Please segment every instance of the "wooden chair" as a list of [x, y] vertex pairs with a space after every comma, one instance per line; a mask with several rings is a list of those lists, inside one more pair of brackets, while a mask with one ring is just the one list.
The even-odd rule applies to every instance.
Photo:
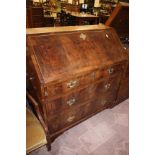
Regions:
[[37, 115], [37, 117], [34, 115], [32, 111], [30, 111], [27, 107], [26, 112], [26, 153], [29, 153], [34, 150], [44, 145], [46, 145], [49, 151], [51, 148], [49, 138], [47, 138], [48, 136], [48, 130], [40, 113], [38, 104], [31, 95], [27, 92], [27, 96], [31, 103], [32, 103], [34, 108]]

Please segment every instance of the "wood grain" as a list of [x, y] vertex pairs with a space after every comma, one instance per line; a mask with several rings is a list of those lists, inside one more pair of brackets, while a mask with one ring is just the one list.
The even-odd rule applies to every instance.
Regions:
[[46, 137], [51, 140], [49, 143], [60, 134], [71, 127], [102, 110], [109, 108], [117, 104], [122, 100], [128, 97], [127, 92], [128, 86], [127, 81], [129, 72], [127, 67], [128, 61], [128, 50], [123, 47], [115, 31], [111, 28], [103, 26], [91, 26], [85, 27], [67, 27], [60, 29], [61, 28], [53, 29], [43, 29], [27, 31], [27, 89], [32, 96], [38, 103], [42, 115], [46, 125], [48, 128], [50, 134]]

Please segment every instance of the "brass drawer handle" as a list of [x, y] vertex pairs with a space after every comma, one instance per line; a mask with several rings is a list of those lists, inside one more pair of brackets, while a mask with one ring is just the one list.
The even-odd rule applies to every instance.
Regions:
[[107, 101], [104, 99], [101, 100], [101, 105], [105, 105]]
[[111, 84], [109, 83], [105, 85], [105, 88], [106, 90], [110, 88]]
[[67, 103], [70, 107], [71, 106], [77, 101], [75, 100], [77, 99], [73, 98], [69, 100], [68, 99]]
[[114, 72], [114, 68], [109, 68], [108, 71], [109, 74], [112, 74]]
[[75, 116], [70, 116], [69, 118], [68, 116], [67, 122], [72, 122], [74, 120]]
[[77, 81], [76, 80], [72, 80], [68, 82], [67, 85], [68, 88], [73, 88], [77, 85]]

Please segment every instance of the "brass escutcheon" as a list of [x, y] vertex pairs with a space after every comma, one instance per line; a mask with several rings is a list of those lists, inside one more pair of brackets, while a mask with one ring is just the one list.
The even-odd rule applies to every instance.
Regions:
[[75, 116], [70, 116], [69, 118], [68, 116], [67, 122], [72, 122], [74, 120]]
[[109, 74], [112, 74], [114, 70], [114, 68], [109, 68], [108, 71]]
[[69, 100], [68, 99], [67, 103], [70, 107], [71, 106], [75, 103], [76, 99], [74, 98], [73, 98]]
[[109, 84], [111, 83], [109, 83], [105, 85], [105, 89], [109, 89], [111, 85]]
[[77, 82], [76, 80], [72, 80], [68, 82], [67, 85], [68, 88], [72, 88], [76, 86]]

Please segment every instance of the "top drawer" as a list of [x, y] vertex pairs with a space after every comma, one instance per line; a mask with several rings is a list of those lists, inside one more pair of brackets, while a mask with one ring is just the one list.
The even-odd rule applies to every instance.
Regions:
[[96, 73], [96, 79], [99, 80], [105, 77], [112, 77], [116, 75], [121, 73], [123, 69], [123, 64], [116, 64], [118, 65], [113, 65], [103, 69], [98, 70]]
[[63, 83], [52, 84], [47, 87], [47, 92], [49, 97], [60, 95], [63, 93], [69, 92], [74, 90], [78, 88], [86, 85], [94, 81], [95, 77], [95, 73], [93, 72], [90, 73], [79, 77], [75, 77], [66, 81], [62, 82]]
[[47, 90], [48, 96], [49, 98], [55, 96], [62, 96], [60, 95], [74, 90], [85, 86], [92, 83], [93, 82], [99, 80], [107, 79], [108, 77], [112, 77], [118, 74], [122, 71], [122, 64], [117, 64], [119, 65], [110, 66], [110, 67], [98, 70], [79, 77], [73, 77], [73, 78], [68, 80], [61, 83], [53, 84], [51, 84], [47, 86]]

